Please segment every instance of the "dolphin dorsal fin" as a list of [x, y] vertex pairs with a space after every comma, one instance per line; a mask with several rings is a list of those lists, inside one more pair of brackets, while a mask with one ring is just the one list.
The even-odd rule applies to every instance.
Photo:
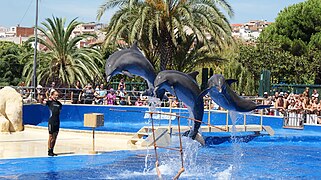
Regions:
[[135, 41], [131, 47], [131, 49], [135, 50], [139, 50], [137, 43], [137, 41]]
[[234, 79], [227, 79], [226, 82], [230, 87], [232, 83], [238, 82], [238, 80]]
[[196, 78], [199, 73], [198, 71], [195, 71], [187, 74], [194, 79], [196, 82]]

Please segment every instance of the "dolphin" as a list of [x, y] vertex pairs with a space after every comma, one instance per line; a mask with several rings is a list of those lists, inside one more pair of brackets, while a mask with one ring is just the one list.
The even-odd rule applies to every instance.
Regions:
[[227, 110], [230, 110], [240, 112], [247, 112], [251, 111], [255, 109], [261, 109], [268, 108], [271, 106], [267, 105], [258, 105], [252, 101], [250, 100], [245, 99], [239, 96], [232, 90], [230, 86], [232, 83], [237, 81], [238, 80], [230, 79], [226, 79], [226, 81], [222, 74], [214, 74], [208, 81], [208, 87], [207, 89], [203, 91], [203, 96], [204, 95], [208, 92], [212, 100], [220, 106]]
[[[156, 95], [163, 93], [158, 93], [159, 91], [166, 90], [177, 97], [179, 99], [187, 106], [190, 113], [190, 117], [197, 120], [202, 121], [203, 116], [204, 112], [204, 108], [203, 97], [200, 97], [201, 91], [195, 79], [198, 72], [191, 73], [190, 75], [178, 71], [172, 70], [166, 70], [159, 72], [154, 82], [154, 90]], [[201, 144], [205, 144], [204, 143], [203, 137], [200, 141], [197, 137], [201, 122], [193, 121], [193, 126], [188, 135], [190, 138], [198, 140]], [[158, 97], [161, 98], [163, 97]]]
[[109, 82], [111, 78], [115, 75], [119, 74], [123, 74], [129, 77], [135, 77], [132, 75], [136, 75], [141, 77], [147, 81], [149, 89], [151, 90], [148, 91], [152, 91], [154, 88], [153, 84], [156, 77], [155, 69], [154, 68], [150, 62], [142, 53], [137, 46], [137, 43], [135, 42], [132, 47], [127, 49], [123, 49], [114, 53], [110, 55], [106, 62], [105, 69], [105, 71], [107, 82]]

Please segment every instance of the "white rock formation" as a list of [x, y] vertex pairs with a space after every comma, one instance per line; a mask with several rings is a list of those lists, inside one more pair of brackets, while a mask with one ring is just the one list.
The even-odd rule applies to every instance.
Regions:
[[0, 90], [0, 132], [12, 132], [21, 131], [23, 130], [22, 119], [22, 106], [23, 106], [22, 102], [22, 98], [20, 94], [14, 89], [11, 87], [7, 86], [1, 89]]

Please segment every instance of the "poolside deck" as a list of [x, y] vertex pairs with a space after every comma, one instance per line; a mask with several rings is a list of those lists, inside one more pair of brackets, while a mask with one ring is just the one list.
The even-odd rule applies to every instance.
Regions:
[[[11, 133], [0, 133], [0, 159], [36, 157], [47, 157], [47, 149], [48, 131], [46, 127], [30, 126], [25, 126], [25, 130], [21, 132]], [[88, 154], [92, 149], [92, 135], [91, 131], [80, 131], [76, 130], [60, 129], [60, 130], [55, 148], [55, 152], [59, 155], [73, 155]], [[131, 133], [122, 133], [100, 132], [95, 132], [95, 150], [99, 152], [105, 152], [119, 150], [130, 150], [137, 149], [137, 147], [134, 147], [127, 144], [128, 140], [134, 135]]]

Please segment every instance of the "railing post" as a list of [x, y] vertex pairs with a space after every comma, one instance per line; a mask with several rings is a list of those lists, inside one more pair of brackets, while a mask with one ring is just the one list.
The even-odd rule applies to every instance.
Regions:
[[246, 131], [246, 114], [244, 113], [243, 121], [244, 127], [244, 131]]
[[209, 132], [211, 132], [211, 99], [208, 99], [208, 124]]
[[157, 147], [155, 135], [154, 123], [153, 116], [152, 118], [153, 114], [154, 113], [150, 112], [150, 117], [152, 122], [152, 126], [153, 142], [154, 148], [156, 161], [155, 164], [156, 171], [159, 178], [161, 179], [161, 173], [158, 167], [159, 167], [158, 156], [157, 151]]
[[[170, 134], [170, 137], [172, 137], [172, 126], [171, 128], [172, 124], [172, 119], [171, 121], [172, 116], [170, 115], [169, 124], [169, 126], [168, 130]], [[171, 99], [169, 99], [170, 103], [169, 106], [170, 110], [170, 114], [172, 113], [172, 106]]]
[[260, 131], [264, 130], [263, 129], [263, 109], [261, 109], [260, 112]]
[[227, 109], [226, 111], [226, 132], [228, 132], [229, 131], [228, 126], [229, 122], [228, 124], [228, 118], [229, 114]]
[[179, 149], [181, 157], [181, 168], [178, 172], [177, 175], [172, 179], [177, 180], [180, 176], [185, 170], [184, 165], [183, 151], [182, 142], [180, 127], [180, 118], [178, 115], [177, 119], [178, 117], [178, 134], [179, 132], [178, 136], [179, 134], [180, 147]]

